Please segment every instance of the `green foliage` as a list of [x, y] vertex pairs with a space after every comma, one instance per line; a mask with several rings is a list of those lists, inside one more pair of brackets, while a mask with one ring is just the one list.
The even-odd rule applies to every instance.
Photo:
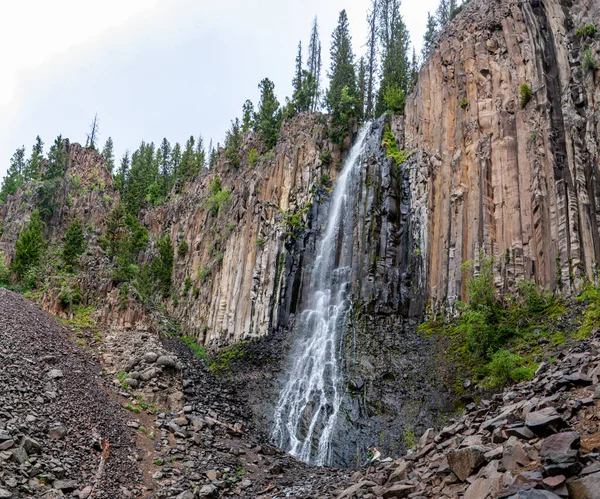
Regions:
[[253, 148], [249, 151], [248, 156], [248, 165], [253, 166], [257, 164], [259, 160], [259, 157], [258, 152], [256, 148]]
[[6, 262], [6, 258], [3, 252], [0, 252], [0, 287], [10, 285], [12, 281], [12, 277], [10, 269]]
[[205, 265], [201, 268], [198, 269], [198, 278], [200, 282], [204, 283], [212, 273], [211, 268]]
[[243, 106], [242, 111], [242, 123], [241, 128], [243, 134], [251, 130], [254, 126], [254, 108], [253, 104], [250, 100], [246, 100]]
[[231, 122], [231, 128], [226, 132], [225, 141], [225, 157], [231, 166], [238, 168], [241, 164], [241, 156], [240, 154], [243, 142], [243, 137], [239, 122], [237, 118]]
[[106, 142], [102, 151], [102, 155], [104, 159], [104, 164], [107, 170], [112, 174], [115, 166], [114, 149], [113, 141], [111, 137], [109, 137]]
[[261, 237], [257, 239], [256, 244], [259, 248], [263, 248], [264, 247], [266, 243], [265, 239]]
[[586, 71], [594, 71], [598, 70], [599, 66], [593, 55], [591, 50], [588, 49], [584, 51], [582, 62], [582, 68]]
[[342, 10], [339, 15], [338, 24], [332, 35], [331, 50], [330, 86], [326, 98], [327, 107], [332, 117], [330, 136], [334, 142], [340, 144], [348, 134], [350, 126], [359, 116], [359, 98], [349, 26], [346, 10]]
[[403, 437], [403, 441], [406, 448], [407, 449], [411, 449], [415, 446], [416, 442], [416, 437], [413, 429], [412, 429], [409, 425], [405, 431], [404, 429]]
[[587, 302], [587, 305], [582, 323], [576, 335], [576, 339], [585, 339], [589, 337], [594, 329], [600, 326], [600, 288], [587, 283], [578, 299], [580, 301]]
[[468, 107], [469, 103], [468, 99], [467, 98], [463, 98], [460, 102], [460, 106], [462, 109], [466, 109]]
[[320, 158], [321, 162], [325, 165], [330, 165], [332, 161], [332, 154], [330, 150], [329, 149], [325, 149], [321, 155]]
[[534, 375], [534, 370], [530, 367], [526, 366], [526, 361], [521, 357], [503, 349], [498, 351], [492, 356], [491, 361], [487, 364], [486, 369], [488, 372], [488, 386], [495, 388], [502, 388], [512, 383], [516, 383], [532, 379]]
[[527, 105], [531, 100], [533, 96], [531, 88], [527, 83], [525, 83], [521, 85], [520, 90], [520, 104], [521, 108], [525, 108]]
[[308, 207], [305, 207], [295, 212], [288, 212], [280, 211], [283, 216], [283, 224], [286, 230], [286, 235], [293, 237], [299, 232], [305, 229], [305, 226], [302, 221], [303, 216], [308, 212]]
[[25, 162], [25, 147], [20, 147], [12, 156], [6, 175], [3, 180], [2, 185], [0, 188], [0, 204], [6, 202], [8, 196], [14, 194], [23, 184], [25, 180], [24, 176]]
[[382, 147], [386, 149], [386, 156], [393, 158], [397, 166], [401, 165], [409, 159], [414, 153], [404, 150], [399, 150], [397, 146], [395, 138], [391, 131], [390, 125], [386, 125], [382, 142]]
[[230, 191], [222, 186], [220, 177], [216, 176], [215, 177], [209, 186], [210, 195], [205, 204], [205, 208], [215, 215], [218, 215], [224, 207], [230, 202], [231, 198]]
[[331, 187], [332, 183], [332, 181], [330, 175], [326, 173], [325, 173], [321, 175], [320, 180], [320, 184], [323, 186], [327, 188]]
[[589, 37], [594, 37], [597, 33], [597, 29], [596, 25], [592, 24], [588, 24], [586, 25], [581, 25], [576, 31], [576, 36], [580, 38]]
[[170, 236], [171, 235], [166, 235], [166, 236], [157, 240], [159, 255], [152, 263], [153, 275], [157, 278], [162, 295], [165, 299], [170, 293], [172, 282], [172, 274], [174, 255], [174, 251]]
[[209, 361], [208, 356], [206, 350], [204, 346], [198, 344], [195, 338], [189, 337], [182, 337], [181, 340], [186, 343], [194, 355], [198, 358], [205, 359], [203, 360]]
[[85, 252], [86, 244], [83, 225], [79, 219], [75, 219], [70, 224], [65, 235], [65, 243], [62, 253], [62, 257], [67, 271], [71, 271], [76, 266], [81, 255]]
[[230, 365], [233, 360], [238, 359], [244, 358], [246, 354], [244, 348], [244, 343], [241, 343], [225, 349], [218, 353], [218, 354], [210, 364], [209, 367], [211, 371], [216, 372], [230, 371]]
[[396, 87], [390, 86], [384, 90], [383, 98], [386, 112], [390, 112], [398, 114], [403, 114], [405, 106], [406, 95], [403, 89]]
[[114, 260], [116, 264], [112, 278], [117, 281], [124, 282], [132, 280], [137, 274], [139, 270], [136, 264], [138, 253], [146, 247], [148, 242], [148, 233], [146, 228], [140, 225], [134, 216], [126, 212], [123, 204], [119, 204], [110, 212], [107, 218], [105, 234], [99, 241], [101, 246]]
[[81, 301], [82, 296], [78, 286], [72, 288], [69, 283], [65, 281], [61, 286], [61, 289], [59, 295], [59, 299], [63, 308], [71, 307], [74, 305], [78, 305]]
[[23, 279], [28, 271], [33, 270], [40, 262], [44, 245], [43, 230], [44, 224], [41, 220], [39, 210], [34, 210], [29, 221], [22, 230], [16, 242], [15, 249], [15, 255], [12, 264], [12, 269], [17, 275], [19, 279]]
[[279, 136], [281, 121], [281, 116], [280, 105], [274, 93], [274, 83], [266, 77], [260, 82], [259, 87], [261, 94], [257, 113], [254, 118], [255, 122], [255, 129], [260, 139], [265, 145], [269, 149], [273, 148], [276, 144]]
[[191, 288], [191, 279], [188, 275], [185, 280], [184, 287], [182, 294], [183, 296], [187, 296], [188, 293], [190, 288]]
[[187, 253], [189, 247], [187, 241], [184, 239], [181, 243], [179, 247], [178, 252], [179, 257], [183, 258]]
[[48, 157], [48, 162], [45, 169], [42, 174], [41, 179], [42, 180], [37, 189], [38, 198], [39, 198], [38, 204], [41, 217], [48, 220], [52, 217], [58, 205], [58, 201], [62, 192], [65, 191], [66, 173], [69, 161], [69, 158], [65, 142], [63, 142], [62, 136], [58, 136], [50, 149]]

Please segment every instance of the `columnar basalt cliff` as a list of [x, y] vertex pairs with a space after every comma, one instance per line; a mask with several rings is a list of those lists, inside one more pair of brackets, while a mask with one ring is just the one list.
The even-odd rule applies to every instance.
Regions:
[[[594, 71], [581, 68], [584, 48], [598, 58], [598, 41], [576, 36], [577, 27], [600, 21], [600, 4], [591, 0], [546, 0], [506, 1], [473, 1], [448, 28], [420, 74], [415, 90], [408, 100], [406, 112], [406, 148], [419, 150], [414, 165], [421, 179], [422, 198], [417, 203], [428, 211], [427, 277], [429, 293], [434, 305], [449, 304], [466, 296], [460, 266], [467, 260], [476, 259], [481, 251], [495, 258], [495, 278], [498, 292], [512, 291], [519, 280], [534, 280], [542, 286], [569, 295], [579, 291], [584, 280], [595, 278], [600, 250], [598, 215], [598, 139], [599, 85]], [[521, 99], [520, 89], [525, 83], [532, 91], [531, 103]]]
[[[586, 280], [596, 280], [600, 255], [600, 152], [600, 88], [595, 71], [581, 67], [584, 50], [600, 61], [599, 37], [577, 37], [578, 26], [600, 22], [600, 5], [594, 0], [472, 0], [440, 36], [407, 101], [406, 116], [385, 116], [368, 125], [365, 150], [357, 169], [359, 179], [353, 189], [352, 226], [341, 229], [352, 242], [337, 245], [336, 264], [343, 260], [350, 271], [348, 295], [352, 304], [347, 330], [339, 342], [342, 391], [339, 420], [333, 434], [335, 464], [355, 463], [365, 446], [382, 436], [386, 453], [401, 452], [403, 432], [424, 430], [446, 406], [447, 397], [439, 385], [429, 341], [414, 331], [425, 310], [453, 314], [456, 301], [467, 298], [461, 264], [492, 256], [497, 294], [513, 292], [521, 280], [534, 280], [541, 286], [568, 297], [578, 293]], [[222, 153], [215, 166], [184, 185], [176, 185], [165, 204], [143, 210], [139, 220], [149, 231], [149, 243], [138, 259], [139, 268], [156, 258], [159, 238], [170, 235], [174, 251], [172, 293], [144, 304], [135, 288], [112, 280], [113, 263], [99, 245], [108, 213], [121, 201], [98, 152], [64, 142], [70, 159], [54, 215], [46, 223], [45, 234], [54, 250], [60, 246], [68, 223], [76, 217], [85, 222], [88, 247], [74, 280], [81, 291], [83, 303], [95, 306], [97, 322], [119, 329], [149, 329], [164, 310], [179, 323], [182, 332], [213, 350], [250, 340], [248, 348], [261, 361], [239, 376], [248, 384], [252, 408], [268, 428], [289, 359], [285, 355], [298, 333], [296, 316], [306, 308], [317, 243], [328, 219], [332, 189], [352, 140], [337, 146], [329, 140], [327, 116], [307, 112], [284, 122], [277, 147], [267, 152], [252, 133], [246, 134], [240, 150], [241, 166], [233, 167]], [[0, 208], [0, 250], [12, 259], [15, 243], [37, 200], [37, 185], [26, 184]], [[40, 300], [45, 308], [62, 316], [72, 313], [60, 299], [61, 283], [48, 277]], [[382, 145], [387, 126], [408, 159], [399, 166]], [[217, 177], [231, 199], [217, 206], [210, 200]]]

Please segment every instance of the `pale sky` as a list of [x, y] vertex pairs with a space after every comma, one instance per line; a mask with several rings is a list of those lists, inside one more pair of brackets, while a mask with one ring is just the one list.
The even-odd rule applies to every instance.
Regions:
[[[102, 0], [0, 0], [0, 158], [0, 177], [4, 176], [14, 149], [25, 144], [28, 156], [37, 134], [45, 143], [45, 153], [59, 133], [75, 142], [84, 142], [95, 112], [100, 122], [100, 146], [112, 135], [118, 159], [126, 149], [135, 150], [142, 140], [160, 142], [165, 135], [171, 143], [184, 143], [189, 136], [202, 134], [207, 145], [210, 138], [220, 142], [232, 118], [240, 116], [243, 102], [249, 97], [256, 105], [259, 94], [257, 85], [264, 76], [273, 79], [280, 103], [290, 93], [298, 40], [302, 40], [306, 53], [312, 20], [318, 16], [324, 58], [323, 73], [327, 74], [330, 37], [341, 9], [347, 9], [355, 54], [362, 55], [367, 34], [366, 13], [371, 0]], [[402, 13], [411, 33], [411, 39], [420, 51], [428, 10], [434, 11], [439, 0], [403, 0]]]

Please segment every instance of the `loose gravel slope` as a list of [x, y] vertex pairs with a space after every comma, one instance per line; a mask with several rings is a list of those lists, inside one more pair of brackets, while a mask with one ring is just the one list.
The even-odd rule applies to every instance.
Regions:
[[[140, 474], [133, 456], [135, 452], [123, 409], [109, 395], [109, 388], [104, 386], [100, 367], [70, 342], [63, 328], [54, 318], [23, 297], [0, 288], [0, 498], [41, 497], [94, 497], [113, 498], [139, 495]], [[108, 456], [102, 466], [103, 456]]]

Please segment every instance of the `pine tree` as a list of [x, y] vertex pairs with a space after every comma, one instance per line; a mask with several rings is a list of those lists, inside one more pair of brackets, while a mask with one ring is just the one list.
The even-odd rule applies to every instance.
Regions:
[[178, 171], [178, 179], [181, 178], [185, 182], [189, 181], [194, 175], [196, 165], [195, 156], [195, 140], [193, 136], [189, 136], [191, 137], [187, 140], [185, 148], [182, 154], [181, 160], [180, 167]]
[[69, 226], [65, 235], [65, 242], [62, 255], [66, 270], [71, 272], [78, 262], [79, 258], [85, 251], [86, 244], [83, 225], [80, 220], [76, 218]]
[[69, 141], [63, 140], [60, 134], [55, 140], [49, 151], [47, 164], [41, 176], [41, 184], [38, 188], [39, 204], [39, 211], [43, 219], [48, 220], [52, 217], [58, 205], [59, 197], [63, 205], [66, 200], [66, 191], [67, 185], [66, 178], [66, 174], [69, 162], [69, 158], [67, 150]]
[[129, 151], [125, 151], [122, 157], [119, 168], [117, 172], [114, 177], [114, 182], [115, 188], [120, 192], [122, 199], [125, 195], [130, 165]]
[[174, 251], [170, 235], [167, 235], [163, 238], [158, 238], [157, 243], [159, 255], [152, 263], [152, 272], [158, 281], [163, 298], [166, 298], [170, 292], [172, 284], [172, 273], [174, 257]]
[[106, 142], [102, 151], [102, 155], [104, 159], [104, 164], [108, 171], [112, 174], [115, 166], [114, 151], [112, 138], [110, 136]]
[[39, 264], [44, 246], [43, 229], [44, 224], [40, 218], [40, 214], [38, 210], [34, 210], [29, 221], [22, 230], [15, 244], [15, 255], [11, 267], [20, 279], [24, 277], [27, 271], [35, 267]]
[[332, 116], [332, 139], [339, 144], [347, 134], [352, 120], [359, 116], [359, 103], [354, 64], [354, 56], [352, 49], [348, 20], [346, 11], [342, 10], [339, 15], [338, 24], [332, 35], [331, 54], [330, 85], [327, 95], [327, 107]]
[[321, 68], [322, 67], [321, 54], [321, 43], [319, 37], [317, 16], [315, 18], [312, 26], [308, 51], [307, 70], [312, 76], [313, 84], [313, 90], [310, 96], [310, 108], [313, 112], [318, 110], [319, 106], [320, 92]]
[[195, 157], [195, 169], [193, 177], [197, 176], [201, 171], [203, 171], [206, 166], [206, 153], [204, 147], [204, 143], [203, 139], [200, 134], [196, 143], [195, 154], [194, 159]]
[[44, 143], [38, 135], [36, 138], [36, 142], [33, 147], [31, 156], [27, 162], [23, 171], [23, 177], [25, 182], [27, 182], [38, 178], [40, 171], [41, 166], [43, 159], [43, 149]]
[[225, 156], [231, 166], [237, 169], [241, 164], [241, 157], [240, 153], [243, 140], [242, 133], [238, 117], [231, 122], [231, 128], [226, 132], [225, 141]]
[[367, 19], [369, 27], [369, 35], [367, 43], [367, 58], [365, 108], [365, 116], [369, 119], [373, 117], [375, 102], [375, 75], [377, 68], [377, 44], [378, 40], [377, 31], [378, 26], [377, 22], [378, 4], [378, 0], [372, 0], [372, 5], [371, 10], [368, 14]]
[[427, 20], [426, 31], [423, 41], [422, 56], [424, 62], [429, 56], [436, 33], [437, 29], [437, 22], [435, 16], [434, 18], [429, 11]]
[[293, 90], [293, 94], [296, 95], [300, 93], [302, 89], [303, 80], [302, 77], [303, 76], [302, 71], [303, 67], [302, 58], [302, 45], [300, 40], [298, 46], [298, 50], [297, 55], [295, 61], [295, 73], [294, 77], [292, 81]]
[[166, 198], [171, 188], [171, 147], [169, 141], [164, 137], [160, 147], [160, 159], [159, 163], [160, 175], [160, 193], [163, 198]]
[[181, 147], [178, 141], [172, 149], [171, 158], [171, 172], [172, 170], [170, 186], [169, 191], [180, 177], [181, 164], [182, 160], [182, 156]]
[[261, 95], [258, 110], [255, 116], [255, 128], [261, 141], [270, 149], [275, 146], [278, 138], [281, 121], [281, 113], [279, 108], [280, 104], [275, 95], [273, 82], [269, 79], [265, 77], [258, 86], [261, 91]]
[[359, 114], [361, 118], [365, 115], [366, 93], [367, 78], [365, 61], [363, 56], [359, 61], [358, 70], [358, 99], [359, 103], [358, 107], [359, 111]]
[[213, 142], [211, 138], [209, 145], [208, 153], [209, 159], [209, 168], [214, 168], [218, 159], [218, 143], [216, 148], [214, 147], [213, 146]]
[[[246, 100], [243, 106], [242, 111], [242, 132], [245, 133], [251, 130], [254, 126], [254, 105], [250, 100]], [[210, 157], [210, 153], [212, 152], [212, 148], [209, 148], [209, 159]], [[212, 145], [212, 138], [211, 140], [211, 147]]]
[[380, 0], [379, 11], [379, 36], [382, 49], [382, 78], [377, 100], [376, 114], [380, 115], [388, 111], [399, 113], [404, 113], [405, 99], [410, 87], [411, 77], [411, 67], [409, 57], [410, 41], [408, 31], [400, 14], [400, 0]]
[[11, 159], [6, 175], [3, 180], [0, 190], [0, 205], [7, 201], [6, 200], [8, 196], [14, 194], [23, 185], [24, 181], [23, 173], [25, 166], [25, 146], [17, 149]]
[[444, 29], [452, 19], [458, 10], [459, 5], [458, 0], [440, 0], [440, 3], [436, 12], [436, 20], [441, 29]]
[[97, 114], [96, 114], [92, 123], [90, 126], [90, 132], [87, 136], [86, 143], [86, 148], [96, 149], [96, 141], [98, 140], [99, 130], [99, 125], [97, 117]]

